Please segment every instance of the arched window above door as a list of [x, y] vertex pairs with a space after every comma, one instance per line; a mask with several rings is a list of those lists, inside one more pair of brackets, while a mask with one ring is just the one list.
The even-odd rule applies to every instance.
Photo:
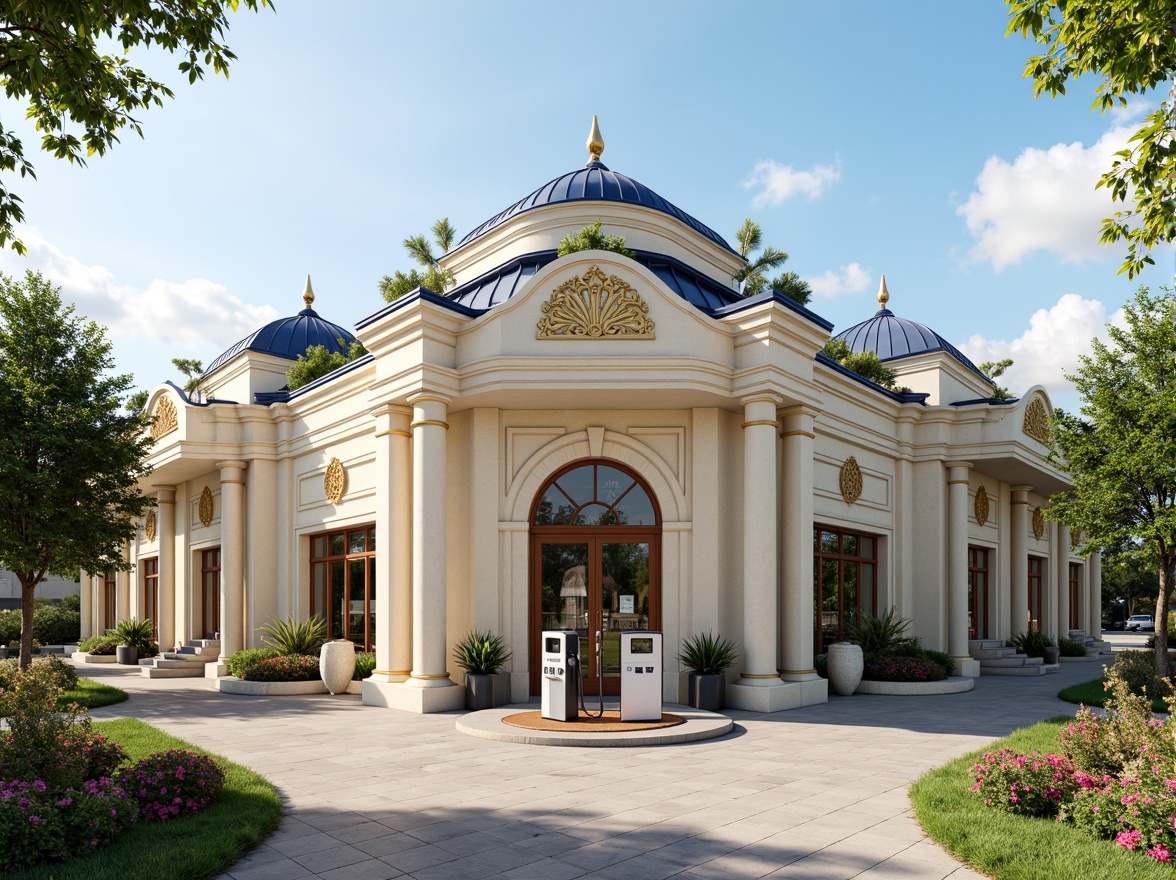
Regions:
[[657, 509], [645, 487], [626, 470], [609, 463], [596, 462], [576, 465], [556, 475], [540, 494], [532, 521], [535, 526], [655, 526], [659, 523]]

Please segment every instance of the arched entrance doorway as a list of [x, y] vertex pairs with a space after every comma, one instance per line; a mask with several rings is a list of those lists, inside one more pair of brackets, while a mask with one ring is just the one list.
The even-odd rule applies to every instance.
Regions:
[[[640, 477], [614, 460], [579, 461], [560, 470], [547, 481], [536, 496], [530, 519], [529, 665], [531, 693], [540, 693], [539, 644], [542, 630], [575, 629], [580, 637], [585, 693], [596, 694], [599, 671], [603, 672], [604, 694], [618, 694], [620, 631], [631, 629], [661, 629], [661, 594], [660, 571], [661, 518], [654, 495]], [[602, 635], [602, 670], [597, 669], [594, 646], [596, 631]]]

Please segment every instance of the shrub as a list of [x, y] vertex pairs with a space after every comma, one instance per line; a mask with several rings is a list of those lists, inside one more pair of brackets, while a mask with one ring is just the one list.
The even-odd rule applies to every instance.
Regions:
[[[56, 685], [64, 690], [70, 689], [76, 686], [78, 679], [78, 675], [75, 669], [56, 655], [47, 655], [33, 663], [48, 666], [47, 670], [42, 670]], [[18, 658], [12, 658], [0, 662], [0, 690], [6, 690], [16, 685], [21, 675]]]
[[954, 660], [948, 653], [930, 650], [923, 650], [922, 653], [924, 657], [937, 663], [944, 669], [945, 677], [949, 677], [953, 675], [956, 669]]
[[325, 622], [317, 615], [305, 621], [301, 621], [292, 615], [284, 621], [273, 619], [271, 623], [261, 627], [262, 642], [277, 649], [279, 655], [317, 655], [325, 637]]
[[59, 606], [46, 606], [35, 609], [33, 617], [33, 632], [34, 638], [44, 644], [60, 645], [76, 642], [80, 635], [80, 612], [63, 609]]
[[277, 649], [270, 647], [246, 649], [235, 652], [226, 659], [226, 666], [230, 674], [238, 678], [243, 678], [245, 670], [248, 666], [260, 660], [279, 656]]
[[81, 642], [78, 647], [80, 651], [99, 656], [111, 656], [115, 655], [119, 641], [116, 637], [109, 635], [93, 636]]
[[454, 647], [454, 661], [468, 674], [495, 674], [512, 657], [501, 636], [495, 635], [489, 630], [482, 632], [474, 630], [469, 633]]
[[362, 680], [371, 676], [375, 669], [376, 663], [376, 658], [374, 653], [358, 652], [355, 656], [355, 671], [353, 676], [353, 680]]
[[828, 677], [828, 653], [823, 653], [815, 656], [814, 659], [814, 667], [819, 677], [827, 679]]
[[9, 871], [47, 861], [56, 861], [90, 851], [108, 843], [135, 821], [137, 814], [134, 801], [109, 778], [83, 782], [79, 787], [53, 792], [43, 780], [0, 782], [0, 870]]
[[1014, 634], [1008, 641], [1008, 646], [1015, 648], [1017, 652], [1032, 657], [1044, 657], [1044, 649], [1054, 646], [1053, 638], [1044, 633], [1030, 630], [1030, 631]]
[[722, 675], [735, 663], [738, 656], [735, 643], [731, 640], [707, 632], [693, 635], [684, 640], [677, 658], [686, 668], [696, 673], [706, 675]]
[[847, 629], [847, 639], [861, 646], [863, 654], [889, 654], [894, 653], [893, 649], [900, 643], [912, 641], [903, 635], [910, 623], [910, 619], [898, 617], [896, 608], [892, 605], [882, 617], [876, 617], [863, 611], [861, 615], [861, 622], [855, 625], [851, 624]]
[[242, 677], [247, 681], [280, 682], [311, 681], [320, 677], [318, 657], [305, 655], [282, 655], [256, 661], [246, 668]]
[[21, 612], [18, 610], [0, 610], [0, 644], [6, 645], [19, 641], [21, 629]]
[[898, 655], [882, 654], [876, 654], [865, 657], [863, 679], [877, 681], [906, 682], [938, 681], [947, 677], [943, 667], [939, 663], [932, 660]]
[[117, 645], [135, 648], [141, 656], [147, 656], [153, 645], [154, 635], [154, 623], [149, 619], [130, 618], [118, 621], [111, 634], [117, 641]]
[[80, 612], [81, 608], [81, 601], [80, 594], [76, 595], [69, 595], [62, 598], [58, 603], [58, 607], [67, 611]]
[[1073, 765], [1063, 756], [1052, 754], [1044, 755], [1034, 752], [1027, 757], [1003, 748], [998, 751], [987, 751], [972, 769], [975, 782], [971, 788], [983, 796], [985, 804], [1017, 814], [1041, 817], [1056, 816], [1064, 801], [1068, 801], [1078, 788]]
[[1058, 644], [1060, 656], [1065, 657], [1082, 657], [1086, 656], [1087, 652], [1086, 646], [1078, 641], [1063, 638], [1058, 640]]
[[1156, 697], [1163, 697], [1172, 692], [1170, 682], [1155, 678], [1155, 651], [1138, 651], [1130, 650], [1118, 652], [1108, 674], [1107, 691], [1111, 689], [1109, 678], [1112, 673], [1121, 678], [1127, 685], [1132, 694]]
[[189, 750], [175, 749], [156, 753], [119, 773], [115, 781], [137, 801], [139, 818], [151, 821], [163, 821], [183, 815], [197, 813], [215, 800], [223, 788], [225, 781], [224, 772], [213, 758]]

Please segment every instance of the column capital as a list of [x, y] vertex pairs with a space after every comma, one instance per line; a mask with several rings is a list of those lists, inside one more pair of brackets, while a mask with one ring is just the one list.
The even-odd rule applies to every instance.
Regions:
[[412, 394], [405, 400], [408, 404], [414, 407], [418, 406], [423, 403], [432, 402], [438, 403], [446, 407], [452, 403], [452, 397], [436, 392], [426, 390]]
[[774, 407], [779, 407], [783, 400], [779, 395], [767, 391], [755, 393], [739, 399], [739, 404], [746, 409], [750, 405], [761, 402], [765, 403], [769, 403]]
[[222, 460], [214, 463], [215, 467], [221, 470], [232, 468], [245, 470], [248, 466], [248, 462], [240, 460]]
[[1034, 488], [1029, 485], [1014, 485], [1010, 487], [1011, 499], [1013, 504], [1028, 504], [1027, 494]]
[[156, 485], [152, 487], [155, 491], [157, 504], [174, 504], [175, 498], [176, 486], [172, 485]]

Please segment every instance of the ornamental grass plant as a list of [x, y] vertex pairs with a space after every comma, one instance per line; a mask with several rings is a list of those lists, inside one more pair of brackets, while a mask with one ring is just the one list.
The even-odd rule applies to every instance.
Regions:
[[893, 606], [879, 618], [863, 611], [858, 622], [847, 627], [847, 639], [862, 647], [864, 663], [863, 679], [868, 680], [896, 682], [923, 682], [943, 680], [955, 672], [955, 661], [945, 653], [923, 648], [919, 638], [905, 635], [911, 620], [897, 616], [897, 609]]
[[469, 675], [494, 675], [509, 661], [511, 654], [501, 636], [495, 635], [490, 630], [482, 631], [473, 630], [454, 646], [454, 661]]
[[264, 644], [275, 648], [279, 655], [317, 655], [325, 639], [326, 629], [324, 620], [317, 615], [305, 620], [301, 620], [292, 614], [284, 620], [272, 619], [270, 623], [260, 627], [261, 640]]
[[701, 675], [722, 675], [733, 666], [738, 656], [736, 645], [732, 640], [721, 637], [708, 631], [687, 637], [682, 643], [677, 659], [689, 670]]

